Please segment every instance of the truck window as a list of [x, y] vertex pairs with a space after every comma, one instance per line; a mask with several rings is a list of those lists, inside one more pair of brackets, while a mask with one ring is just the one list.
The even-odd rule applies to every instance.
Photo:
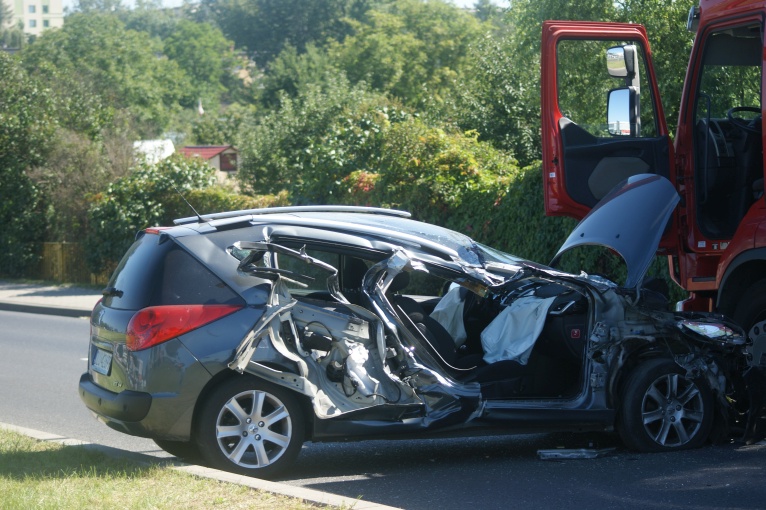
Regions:
[[694, 108], [694, 123], [695, 161], [694, 170], [696, 209], [700, 231], [707, 237], [713, 239], [727, 239], [732, 237], [745, 213], [762, 191], [763, 173], [761, 119], [762, 30], [759, 23], [711, 32], [704, 42], [702, 61], [699, 71]]
[[[615, 137], [614, 125], [620, 120], [607, 119], [607, 99], [610, 91], [624, 87], [625, 83], [620, 79], [612, 77], [606, 72], [607, 52], [609, 48], [631, 44], [635, 45], [638, 52], [639, 74], [640, 86], [637, 91], [639, 98], [640, 130], [635, 134], [639, 137], [657, 137], [659, 130], [657, 125], [652, 92], [649, 82], [643, 48], [639, 42], [607, 40], [581, 40], [561, 40], [557, 47], [557, 75], [559, 107], [563, 115], [593, 136], [600, 138]], [[627, 125], [629, 119], [624, 119], [620, 124]]]

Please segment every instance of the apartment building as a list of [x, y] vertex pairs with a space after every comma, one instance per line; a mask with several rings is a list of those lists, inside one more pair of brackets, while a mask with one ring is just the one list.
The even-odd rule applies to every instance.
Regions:
[[62, 0], [1, 0], [13, 10], [14, 25], [23, 25], [23, 30], [26, 34], [33, 35], [38, 35], [43, 31], [49, 28], [62, 27], [64, 17]]

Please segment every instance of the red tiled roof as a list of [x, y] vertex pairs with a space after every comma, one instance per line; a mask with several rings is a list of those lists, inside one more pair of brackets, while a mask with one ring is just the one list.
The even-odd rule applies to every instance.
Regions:
[[205, 146], [187, 146], [180, 149], [181, 153], [187, 156], [192, 156], [197, 155], [207, 160], [209, 160], [227, 150], [234, 147], [229, 145], [225, 146], [212, 146], [209, 145]]

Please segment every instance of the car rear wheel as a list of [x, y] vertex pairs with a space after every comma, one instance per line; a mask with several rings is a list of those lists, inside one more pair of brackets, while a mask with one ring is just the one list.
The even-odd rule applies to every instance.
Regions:
[[238, 376], [223, 383], [208, 396], [201, 411], [197, 431], [197, 440], [202, 457], [211, 466], [215, 468], [261, 478], [273, 477], [291, 464], [298, 455], [305, 436], [304, 413], [295, 395], [287, 389], [247, 376]]
[[658, 452], [693, 448], [701, 446], [710, 434], [713, 418], [713, 395], [707, 384], [699, 379], [687, 379], [682, 369], [670, 359], [653, 359], [645, 362], [635, 368], [625, 387], [620, 415], [620, 434], [623, 441], [629, 448], [647, 452]]

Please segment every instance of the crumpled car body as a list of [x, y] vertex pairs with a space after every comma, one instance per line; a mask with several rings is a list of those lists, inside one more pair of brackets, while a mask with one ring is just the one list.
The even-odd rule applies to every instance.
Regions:
[[[455, 232], [411, 220], [403, 212], [364, 208], [305, 207], [235, 212], [177, 220], [177, 226], [144, 234], [125, 257], [93, 313], [89, 369], [80, 380], [80, 394], [87, 407], [111, 428], [155, 439], [160, 446], [177, 455], [197, 454], [214, 467], [259, 476], [276, 476], [293, 462], [303, 442], [555, 430], [618, 430], [627, 447], [643, 451], [665, 451], [699, 446], [712, 437], [756, 437], [763, 412], [764, 369], [752, 361], [753, 344], [736, 324], [719, 315], [667, 311], [667, 301], [643, 285], [645, 274], [678, 197], [669, 182], [658, 176], [635, 176], [612, 192], [576, 228], [553, 262], [570, 249], [590, 245], [606, 246], [627, 261], [627, 281], [621, 286], [601, 276], [568, 273], [493, 250]], [[135, 284], [133, 265], [151, 274], [147, 261], [157, 259], [163, 276], [147, 276], [144, 301], [127, 302]], [[187, 278], [175, 256], [203, 269]], [[195, 291], [194, 281], [209, 291]], [[179, 319], [176, 311], [193, 310]]]

